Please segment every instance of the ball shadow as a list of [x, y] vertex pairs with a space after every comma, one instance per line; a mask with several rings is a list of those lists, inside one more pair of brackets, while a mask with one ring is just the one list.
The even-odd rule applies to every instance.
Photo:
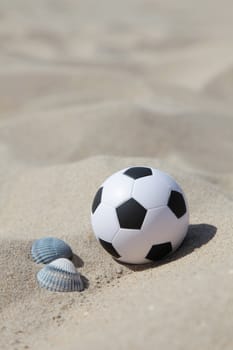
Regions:
[[203, 223], [201, 224], [189, 225], [188, 231], [186, 236], [182, 244], [178, 250], [170, 256], [161, 260], [147, 264], [139, 265], [135, 265], [127, 264], [116, 261], [134, 271], [141, 271], [161, 265], [182, 258], [191, 253], [196, 249], [198, 249], [202, 246], [206, 244], [216, 235], [217, 229], [215, 226]]

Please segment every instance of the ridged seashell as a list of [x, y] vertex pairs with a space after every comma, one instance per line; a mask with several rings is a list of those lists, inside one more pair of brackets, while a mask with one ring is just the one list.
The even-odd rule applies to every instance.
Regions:
[[61, 258], [56, 260], [55, 260], [47, 265], [43, 268], [37, 273], [37, 279], [40, 286], [47, 289], [51, 291], [64, 292], [81, 291], [85, 288], [80, 274], [76, 269], [73, 263], [67, 259]]
[[72, 258], [73, 254], [73, 253], [69, 245], [62, 240], [57, 238], [51, 237], [46, 237], [37, 240], [33, 242], [31, 250], [32, 259], [37, 263], [44, 263], [46, 264], [51, 262], [56, 259], [61, 258]]

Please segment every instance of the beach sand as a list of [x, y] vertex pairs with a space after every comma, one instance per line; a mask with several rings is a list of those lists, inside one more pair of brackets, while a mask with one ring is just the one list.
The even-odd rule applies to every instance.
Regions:
[[[231, 350], [233, 346], [232, 324], [233, 320], [233, 135], [232, 96], [233, 88], [232, 3], [226, 0], [218, 1], [101, 0], [97, 1], [51, 0], [36, 2], [23, 0], [0, 3], [0, 194], [0, 350], [49, 349], [170, 349], [179, 350], [194, 349]], [[177, 179], [187, 196], [190, 210], [190, 226], [184, 243], [174, 255], [153, 266], [125, 266], [117, 263], [100, 247], [93, 234], [90, 221], [90, 209], [94, 194], [105, 178], [120, 169], [132, 165], [148, 165], [166, 171]], [[90, 283], [83, 293], [53, 293], [39, 288], [35, 276], [42, 266], [31, 261], [30, 248], [33, 240], [44, 236], [55, 236], [68, 242], [76, 254], [75, 263]]]

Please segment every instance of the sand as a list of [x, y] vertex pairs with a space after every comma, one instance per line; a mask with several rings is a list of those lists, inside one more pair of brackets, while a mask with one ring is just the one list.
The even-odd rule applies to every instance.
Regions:
[[[101, 0], [97, 1], [47, 0], [38, 2], [22, 1], [0, 2], [0, 197], [0, 350], [43, 349], [165, 349], [183, 350], [192, 349], [231, 350], [233, 346], [232, 326], [233, 318], [233, 238], [233, 120], [232, 85], [233, 77], [232, 16], [233, 4], [228, 0], [218, 1]], [[185, 191], [190, 206], [190, 226], [184, 243], [174, 255], [158, 264], [140, 267], [119, 265], [101, 248], [95, 239], [90, 225], [90, 209], [93, 197], [99, 185], [113, 172], [131, 165], [147, 165], [160, 168], [175, 177]], [[83, 293], [51, 293], [38, 287], [34, 274], [43, 266], [34, 264], [30, 257], [30, 246], [34, 239], [48, 235], [65, 239], [72, 247], [76, 255], [75, 264], [90, 283]]]

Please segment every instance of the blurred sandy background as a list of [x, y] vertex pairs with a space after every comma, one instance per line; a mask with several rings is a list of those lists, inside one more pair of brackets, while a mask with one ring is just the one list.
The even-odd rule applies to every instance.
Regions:
[[[233, 3], [229, 0], [157, 0], [80, 0], [1, 1], [0, 6], [0, 278], [0, 349], [7, 349], [113, 349], [149, 349], [153, 348], [174, 349], [232, 349], [233, 297], [233, 238], [233, 115]], [[99, 246], [92, 234], [90, 223], [90, 204], [96, 189], [106, 176], [123, 167], [136, 164], [147, 164], [169, 172], [180, 182], [189, 200], [192, 224], [184, 244], [174, 257], [158, 266], [147, 269], [131, 269], [117, 265]], [[89, 279], [90, 287], [81, 294], [57, 294], [38, 289], [34, 274], [42, 267], [32, 263], [28, 254], [32, 240], [45, 235], [53, 235], [67, 240], [83, 261], [80, 271]]]

